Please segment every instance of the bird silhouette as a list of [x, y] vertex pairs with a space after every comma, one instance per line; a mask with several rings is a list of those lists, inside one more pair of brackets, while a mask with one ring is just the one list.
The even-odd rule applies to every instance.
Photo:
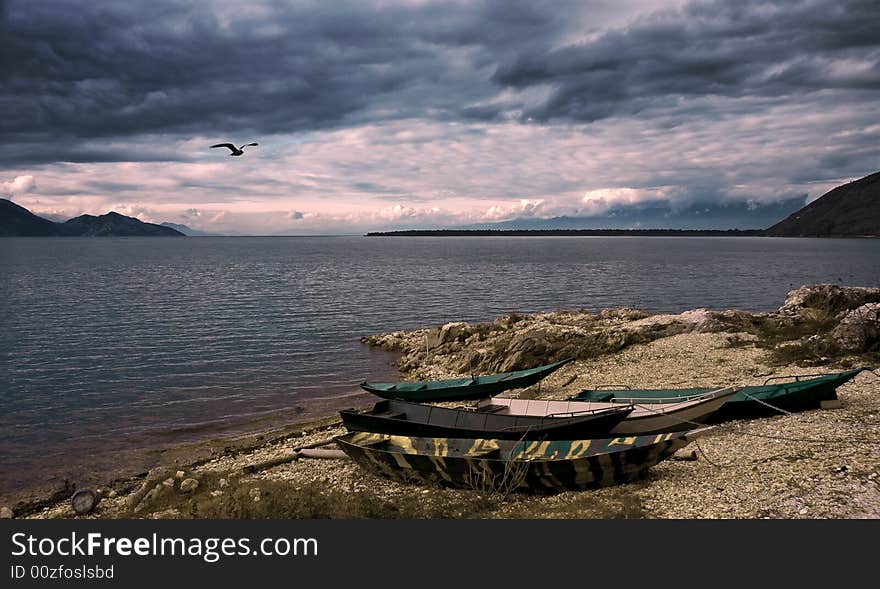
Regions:
[[225, 147], [231, 151], [230, 156], [240, 156], [244, 154], [243, 148], [246, 146], [257, 146], [259, 143], [251, 143], [245, 144], [240, 147], [237, 147], [230, 143], [221, 143], [210, 146], [212, 147], [210, 148]]

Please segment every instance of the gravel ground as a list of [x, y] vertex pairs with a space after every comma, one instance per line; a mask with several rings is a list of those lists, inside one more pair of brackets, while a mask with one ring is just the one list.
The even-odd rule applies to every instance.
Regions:
[[[104, 496], [95, 512], [83, 517], [110, 518], [127, 517], [194, 518], [194, 494], [218, 501], [232, 494], [269, 507], [261, 516], [274, 517], [264, 491], [269, 484], [276, 495], [309, 490], [323, 496], [369, 498], [369, 508], [364, 517], [664, 518], [827, 519], [880, 517], [880, 376], [865, 371], [837, 390], [842, 407], [767, 418], [726, 422], [684, 450], [697, 452], [697, 460], [668, 460], [652, 468], [646, 480], [617, 487], [544, 496], [516, 494], [504, 498], [486, 493], [403, 485], [366, 473], [348, 459], [301, 459], [246, 473], [243, 469], [292, 455], [296, 449], [315, 444], [345, 432], [334, 424], [275, 439], [198, 464], [152, 472], [149, 477], [102, 490]], [[539, 398], [563, 398], [585, 388], [603, 384], [626, 384], [633, 387], [681, 387], [763, 383], [767, 376], [839, 371], [839, 366], [806, 369], [793, 366], [773, 367], [765, 363], [766, 351], [741, 343], [751, 338], [747, 334], [685, 333], [626, 348], [622, 352], [571, 363], [537, 386], [518, 393]], [[65, 501], [28, 516], [40, 518], [75, 517]], [[200, 481], [198, 491], [186, 493], [179, 487], [188, 477]], [[352, 517], [352, 510], [330, 508], [323, 516]], [[732, 336], [741, 342], [735, 346], [727, 345]], [[154, 497], [143, 497], [153, 489]]]

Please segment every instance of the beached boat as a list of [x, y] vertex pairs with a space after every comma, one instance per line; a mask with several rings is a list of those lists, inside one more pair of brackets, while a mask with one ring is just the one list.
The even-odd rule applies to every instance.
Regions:
[[[837, 373], [818, 375], [782, 376], [768, 378], [763, 385], [742, 387], [737, 393], [728, 399], [712, 417], [711, 421], [780, 414], [777, 408], [789, 412], [797, 411], [819, 407], [822, 400], [837, 399], [836, 389], [867, 368], [860, 368]], [[638, 389], [617, 388], [613, 389], [586, 389], [571, 399], [590, 401], [613, 401], [638, 404], [680, 402], [703, 394], [712, 389], [706, 388], [662, 389]], [[789, 379], [789, 382], [773, 382], [781, 379]]]
[[611, 429], [632, 412], [633, 406], [619, 404], [565, 417], [523, 416], [474, 411], [473, 409], [449, 408], [397, 400], [384, 400], [375, 404], [371, 410], [363, 411], [348, 409], [340, 411], [343, 423], [348, 430], [411, 436], [469, 438], [484, 438], [538, 440], [582, 439], [607, 435]]
[[[629, 415], [610, 430], [611, 435], [644, 435], [679, 431], [697, 428], [702, 424], [732, 396], [738, 391], [738, 387], [728, 387], [723, 389], [711, 390], [679, 402], [658, 404], [652, 403], [633, 403], [634, 409]], [[502, 415], [557, 417], [575, 416], [583, 413], [607, 408], [621, 404], [623, 400], [615, 400], [602, 402], [596, 401], [566, 400], [537, 400], [494, 397], [478, 403], [477, 410]]]
[[395, 383], [376, 383], [364, 382], [359, 385], [364, 389], [382, 398], [419, 402], [460, 400], [485, 398], [512, 389], [528, 387], [540, 381], [574, 359], [568, 358], [561, 361], [531, 369], [487, 375], [432, 381], [406, 381]]
[[340, 448], [364, 469], [403, 482], [418, 482], [489, 491], [544, 491], [580, 490], [629, 482], [643, 477], [649, 468], [667, 458], [713, 428], [709, 427], [695, 430], [653, 435], [567, 441], [525, 441], [413, 437], [363, 432], [351, 433], [335, 438]]

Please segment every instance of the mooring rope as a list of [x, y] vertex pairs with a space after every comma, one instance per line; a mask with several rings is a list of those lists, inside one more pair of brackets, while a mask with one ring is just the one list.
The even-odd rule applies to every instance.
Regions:
[[[880, 445], [880, 440], [875, 440], [864, 438], [852, 438], [843, 440], [837, 439], [813, 438], [801, 438], [764, 434], [745, 432], [735, 432], [745, 436], [785, 441], [815, 443], [834, 444], [844, 444], [863, 443], [876, 445]], [[649, 407], [650, 404], [641, 404], [639, 407], [656, 414], [665, 416], [681, 423], [685, 423], [701, 427], [707, 424], [701, 423], [671, 415], [662, 411], [656, 411]], [[694, 443], [700, 453], [709, 464], [717, 468], [724, 468], [733, 466], [737, 463], [733, 462], [725, 464], [719, 464], [711, 460], [699, 444], [699, 440], [694, 440]], [[774, 406], [770, 404], [754, 398], [747, 394], [745, 395], [751, 399], [759, 401], [760, 403], [779, 411], [787, 415], [798, 418], [800, 417], [780, 408]], [[817, 425], [809, 420], [805, 422], [813, 425]], [[753, 461], [747, 464], [753, 464], [760, 461]]]
[[[809, 419], [802, 415], [796, 414], [764, 401], [747, 393], [743, 393], [747, 398], [760, 404], [798, 420], [811, 425], [820, 425], [816, 420]], [[833, 423], [833, 425], [846, 428], [861, 430], [869, 430], [880, 427], [880, 424], [857, 424], [849, 423], [831, 422], [824, 420], [825, 423]]]
[[[816, 421], [774, 405], [743, 391], [740, 391], [745, 397], [771, 409], [798, 420], [811, 425], [820, 425]], [[872, 431], [876, 428], [880, 427], [880, 424], [857, 424], [836, 422], [832, 424], [840, 427]], [[645, 404], [633, 403], [639, 405], [639, 407], [658, 414], [665, 415], [681, 422], [701, 426], [705, 424], [684, 419], [671, 415], [666, 414], [662, 411], [656, 412], [649, 408], [649, 404]], [[779, 437], [778, 439], [797, 441], [812, 441], [823, 442], [828, 440], [799, 439]], [[875, 443], [872, 439], [870, 442]], [[826, 419], [825, 423], [829, 423]], [[758, 436], [759, 434], [751, 434]]]
[[694, 443], [697, 448], [699, 452], [703, 457], [710, 465], [720, 469], [721, 468], [728, 468], [735, 465], [735, 462], [730, 462], [726, 464], [718, 464], [711, 460], [699, 444], [699, 440], [694, 440]]
[[[757, 437], [787, 441], [796, 441], [822, 443], [843, 443], [862, 442], [874, 444], [880, 444], [880, 440], [861, 439], [857, 438], [844, 440], [839, 440], [816, 438], [797, 438], [745, 432], [736, 432], [743, 435]], [[704, 426], [707, 424], [685, 419], [660, 411], [656, 411], [647, 406], [651, 404], [640, 404], [639, 407], [645, 409], [650, 412], [670, 418], [681, 423], [685, 423], [700, 427]], [[775, 409], [796, 417], [800, 417], [781, 409], [768, 404], [764, 403]], [[806, 421], [812, 425], [816, 425], [814, 422]], [[838, 424], [842, 426], [847, 424]]]

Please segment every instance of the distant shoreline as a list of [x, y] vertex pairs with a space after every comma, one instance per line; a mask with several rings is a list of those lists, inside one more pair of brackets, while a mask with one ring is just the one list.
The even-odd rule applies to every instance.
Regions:
[[437, 236], [441, 237], [494, 236], [521, 236], [528, 237], [551, 236], [613, 236], [658, 237], [664, 236], [683, 237], [786, 237], [813, 238], [838, 238], [877, 239], [880, 235], [777, 235], [771, 234], [766, 230], [696, 230], [674, 229], [557, 229], [553, 230], [406, 230], [375, 232], [366, 233], [365, 237], [408, 237]]
[[673, 229], [543, 229], [541, 230], [407, 230], [376, 232], [367, 232], [366, 237], [379, 236], [528, 236], [766, 236], [766, 230], [695, 230]]

